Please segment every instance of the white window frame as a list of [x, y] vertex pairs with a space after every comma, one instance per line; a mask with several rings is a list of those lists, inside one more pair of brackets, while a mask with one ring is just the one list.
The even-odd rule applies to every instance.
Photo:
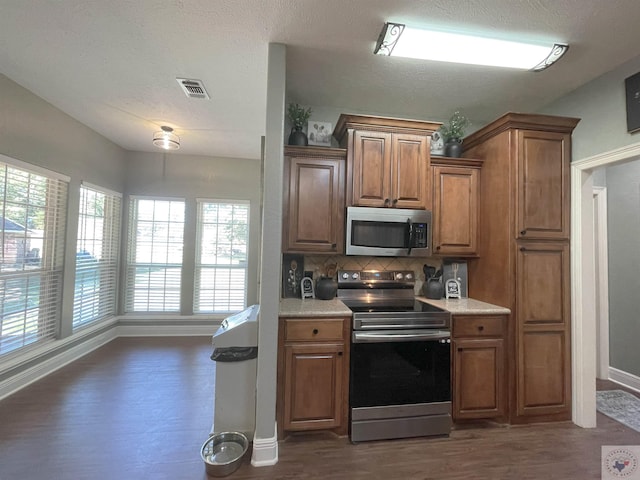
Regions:
[[[126, 290], [125, 299], [125, 313], [179, 313], [181, 309], [181, 285], [183, 265], [184, 234], [186, 215], [186, 202], [185, 198], [146, 196], [129, 196], [129, 232], [127, 244]], [[180, 242], [170, 242], [168, 232], [166, 243], [159, 237], [143, 237], [151, 244], [151, 250], [142, 242], [143, 238], [138, 235], [139, 223], [139, 203], [143, 201], [182, 203], [182, 221], [160, 220], [143, 221], [154, 229], [163, 225], [167, 227], [167, 231], [175, 234], [180, 233]], [[180, 261], [166, 261], [170, 255], [176, 256], [176, 248], [179, 248]], [[150, 259], [145, 262], [140, 260], [141, 255], [147, 255]], [[146, 286], [135, 279], [146, 278]], [[160, 261], [159, 255], [165, 257], [165, 261]]]
[[[247, 303], [247, 287], [250, 228], [250, 201], [246, 200], [211, 199], [197, 198], [197, 229], [194, 290], [194, 314], [229, 313], [243, 310]], [[211, 242], [211, 238], [204, 241], [207, 230], [207, 225], [219, 227], [230, 224], [218, 222], [208, 222], [204, 220], [203, 209], [206, 204], [221, 205], [246, 206], [246, 234], [244, 240], [235, 245], [232, 239], [227, 242], [219, 242], [219, 228], [213, 229], [218, 232], [214, 246]], [[215, 261], [205, 261], [205, 257], [212, 258], [211, 254], [205, 255], [204, 248], [216, 249]], [[244, 257], [244, 262], [234, 263], [236, 256]], [[238, 275], [242, 275], [241, 288], [238, 288]], [[229, 251], [219, 256], [219, 247]], [[222, 284], [226, 288], [218, 289], [218, 284]], [[212, 274], [212, 278], [205, 278], [208, 274]]]
[[[55, 172], [14, 159], [0, 154], [0, 216], [18, 224], [24, 224], [24, 232], [14, 232], [10, 235], [4, 219], [0, 228], [0, 356], [19, 354], [26, 350], [52, 341], [56, 338], [60, 325], [68, 192], [70, 178]], [[10, 175], [23, 176], [25, 181], [14, 180], [13, 185], [23, 187], [23, 199], [9, 193], [8, 188]], [[21, 253], [10, 247], [10, 238], [13, 234], [12, 245], [16, 245], [16, 239], [21, 240]], [[42, 197], [38, 199], [38, 190], [44, 185], [45, 191]], [[16, 215], [24, 215], [19, 222]], [[24, 208], [25, 213], [17, 213]]]
[[114, 317], [117, 311], [118, 274], [122, 203], [122, 194], [83, 181], [80, 190], [80, 198], [76, 252], [76, 267], [74, 289], [74, 302], [72, 326], [74, 330], [99, 321]]

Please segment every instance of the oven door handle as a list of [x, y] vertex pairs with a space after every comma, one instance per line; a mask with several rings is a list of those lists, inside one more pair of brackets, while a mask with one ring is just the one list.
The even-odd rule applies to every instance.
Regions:
[[440, 340], [445, 340], [450, 339], [450, 331], [435, 330], [422, 333], [384, 332], [353, 332], [353, 343], [369, 343], [392, 342], [427, 341]]

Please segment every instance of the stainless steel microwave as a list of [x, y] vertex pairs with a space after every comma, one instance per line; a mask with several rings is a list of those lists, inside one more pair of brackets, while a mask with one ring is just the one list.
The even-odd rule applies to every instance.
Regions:
[[353, 207], [347, 207], [346, 242], [346, 255], [386, 256], [431, 256], [432, 227], [430, 211], [388, 208]]

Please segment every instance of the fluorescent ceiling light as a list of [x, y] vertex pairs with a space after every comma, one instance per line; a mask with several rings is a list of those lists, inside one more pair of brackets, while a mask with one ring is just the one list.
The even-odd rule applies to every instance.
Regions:
[[561, 44], [547, 45], [532, 44], [445, 32], [424, 30], [407, 27], [402, 24], [386, 23], [379, 37], [374, 53], [381, 55], [398, 56], [438, 61], [503, 67], [537, 71], [544, 70], [560, 58], [569, 49], [568, 45]]

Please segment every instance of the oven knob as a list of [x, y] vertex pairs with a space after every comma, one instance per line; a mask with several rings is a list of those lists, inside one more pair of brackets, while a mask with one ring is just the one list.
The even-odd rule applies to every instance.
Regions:
[[396, 280], [402, 280], [403, 278], [403, 274], [398, 272], [397, 274], [396, 272]]
[[342, 278], [344, 279], [348, 279], [349, 278], [349, 274], [345, 272], [345, 273], [342, 274]]
[[359, 276], [359, 274], [360, 273], [356, 272], [352, 274], [352, 278], [355, 280], [357, 280]]

